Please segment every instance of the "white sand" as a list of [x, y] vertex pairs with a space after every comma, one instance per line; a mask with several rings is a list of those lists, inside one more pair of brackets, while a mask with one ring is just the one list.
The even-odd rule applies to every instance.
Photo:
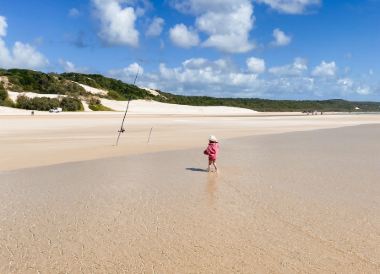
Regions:
[[161, 94], [155, 90], [149, 88], [143, 87], [138, 87], [147, 91], [151, 94], [155, 96], [159, 96]]
[[108, 93], [108, 91], [101, 89], [96, 88], [83, 84], [77, 82], [73, 82], [79, 85], [85, 89], [86, 91], [95, 95], [107, 95]]
[[[209, 115], [205, 116], [193, 115], [148, 115], [128, 114], [125, 126], [127, 131], [122, 135], [118, 148], [113, 147], [123, 116], [122, 112], [59, 113], [37, 113], [32, 117], [28, 111], [18, 115], [0, 115], [0, 170], [4, 170], [66, 162], [156, 151], [191, 148], [204, 143], [210, 134], [214, 134], [221, 140], [235, 137], [308, 130], [367, 124], [375, 124], [380, 123], [380, 115], [334, 115], [312, 116], [260, 116], [255, 114], [251, 116], [221, 116]], [[147, 145], [148, 133], [153, 128], [151, 143]], [[34, 157], [25, 157], [26, 153]]]
[[[162, 103], [154, 101], [142, 100], [133, 100], [130, 104], [129, 113], [134, 114], [161, 114], [172, 115], [172, 114], [199, 115], [250, 115], [255, 113], [255, 111], [247, 109], [234, 107], [214, 106], [209, 106], [205, 107], [201, 106], [191, 106], [181, 105]], [[8, 91], [9, 96], [15, 103], [18, 96], [23, 95], [29, 97], [29, 98], [42, 97], [54, 98], [65, 97], [65, 95], [51, 94], [42, 94], [30, 92], [21, 92], [23, 93]], [[120, 101], [105, 99], [100, 99], [102, 104], [103, 105], [110, 108], [115, 111], [125, 111], [127, 105], [127, 101]], [[103, 94], [104, 91], [86, 86], [86, 90], [94, 94]], [[12, 114], [12, 109], [6, 108], [0, 108], [0, 114]], [[88, 104], [83, 100], [82, 101], [85, 112], [93, 112], [88, 108]], [[16, 115], [24, 113], [30, 113], [30, 111], [22, 112], [18, 109], [14, 109], [13, 113]]]
[[65, 97], [65, 95], [53, 94], [45, 94], [29, 92], [18, 92], [8, 91], [9, 96], [12, 101], [16, 102], [17, 97], [21, 95], [23, 95], [29, 98], [41, 97], [54, 98]]
[[[205, 107], [199, 106], [191, 106], [171, 104], [163, 103], [154, 101], [140, 100], [133, 100], [130, 104], [129, 109], [129, 113], [134, 114], [180, 114], [217, 115], [228, 115], [235, 114], [246, 115], [253, 114], [256, 112], [248, 109], [232, 107], [216, 106], [209, 106]], [[105, 99], [101, 99], [101, 103], [105, 106], [117, 111], [125, 111], [127, 105], [127, 101], [117, 101]]]

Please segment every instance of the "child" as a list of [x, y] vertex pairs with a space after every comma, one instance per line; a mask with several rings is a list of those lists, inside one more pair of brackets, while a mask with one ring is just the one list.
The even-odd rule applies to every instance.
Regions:
[[215, 169], [216, 173], [217, 172], [217, 168], [216, 163], [217, 156], [219, 149], [219, 145], [217, 140], [215, 136], [211, 135], [209, 138], [209, 142], [208, 146], [204, 152], [205, 155], [208, 155], [209, 160], [208, 167], [207, 171], [210, 172], [211, 170], [211, 165], [213, 165]]

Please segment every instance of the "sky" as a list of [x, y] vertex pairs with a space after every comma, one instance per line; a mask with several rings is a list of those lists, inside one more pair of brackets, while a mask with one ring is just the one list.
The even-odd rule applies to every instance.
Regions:
[[97, 73], [131, 83], [139, 72], [136, 85], [184, 95], [206, 95], [220, 97], [247, 97], [277, 99], [345, 99], [363, 101], [380, 101], [380, 0], [190, 0], [67, 0], [63, 1], [43, 0], [0, 0], [0, 68], [24, 68], [48, 72], [66, 72]]

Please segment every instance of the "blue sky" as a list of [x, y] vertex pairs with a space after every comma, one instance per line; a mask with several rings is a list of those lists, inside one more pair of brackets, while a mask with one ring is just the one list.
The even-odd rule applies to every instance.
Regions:
[[87, 73], [98, 73], [132, 83], [136, 70], [140, 71], [137, 85], [180, 94], [228, 97], [255, 97], [277, 99], [320, 99], [341, 98], [355, 100], [380, 100], [380, 0], [325, 1], [321, 0], [87, 0], [80, 1], [26, 0], [0, 1], [0, 68], [27, 68], [49, 72], [60, 72], [71, 71]]

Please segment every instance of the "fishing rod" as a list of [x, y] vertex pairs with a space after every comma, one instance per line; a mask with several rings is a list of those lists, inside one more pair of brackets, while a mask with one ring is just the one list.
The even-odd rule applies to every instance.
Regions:
[[124, 122], [128, 111], [131, 98], [129, 96], [129, 98], [126, 110], [124, 114], [124, 115], [121, 125], [120, 129], [118, 131], [119, 134], [118, 135], [116, 143], [116, 146], [118, 146], [118, 144], [121, 133], [124, 133], [125, 131], [124, 126]]
[[[124, 124], [129, 107], [131, 99], [131, 96], [129, 96], [129, 97], [125, 113], [124, 114], [124, 115], [121, 125], [120, 129], [118, 131], [118, 136], [116, 142], [115, 146], [116, 145], [117, 147], [119, 142], [120, 136], [121, 134], [125, 132]], [[135, 85], [139, 72], [139, 65], [138, 68], [136, 75], [134, 79], [133, 85]]]
[[150, 132], [148, 138], [147, 144], [151, 143], [150, 142], [152, 132], [153, 128], [154, 127], [151, 127]]

